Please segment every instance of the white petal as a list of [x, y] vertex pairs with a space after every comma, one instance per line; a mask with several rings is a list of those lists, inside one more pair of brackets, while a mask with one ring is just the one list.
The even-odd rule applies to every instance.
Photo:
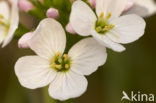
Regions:
[[101, 12], [105, 12], [104, 13], [106, 16], [109, 11], [112, 15], [112, 17], [116, 17], [120, 16], [123, 11], [124, 11], [127, 1], [128, 0], [96, 0], [96, 12], [98, 16], [99, 16]]
[[29, 33], [25, 33], [18, 41], [18, 47], [21, 48], [29, 48], [29, 42], [31, 39], [33, 35], [33, 33], [31, 32], [27, 32]]
[[4, 29], [3, 31], [4, 28], [0, 26], [0, 45], [2, 43], [5, 38], [5, 36], [7, 33]]
[[72, 98], [79, 97], [81, 95], [86, 91], [88, 82], [87, 81], [85, 77], [74, 73], [75, 72], [69, 71], [67, 72], [60, 72], [58, 73], [56, 78], [55, 79], [51, 84], [49, 88], [49, 93], [52, 98], [57, 99], [62, 101]]
[[103, 35], [96, 33], [96, 31], [92, 31], [92, 34], [95, 39], [102, 45], [111, 49], [117, 52], [121, 52], [125, 50], [125, 48], [120, 44], [114, 42], [105, 35], [107, 34]]
[[88, 5], [82, 1], [78, 0], [74, 2], [72, 6], [72, 9], [70, 17], [70, 21], [73, 28], [79, 35], [85, 36], [90, 35], [91, 28], [94, 27], [95, 23], [95, 22], [97, 19], [94, 13]]
[[[7, 22], [8, 22], [8, 21], [10, 17], [10, 9], [8, 3], [5, 1], [0, 1], [0, 15], [4, 17], [2, 20], [2, 21]], [[7, 31], [5, 30], [3, 26], [0, 25], [0, 44], [4, 41], [6, 34], [7, 36]]]
[[107, 57], [106, 48], [98, 43], [95, 39], [91, 38], [86, 38], [88, 39], [84, 39], [80, 41], [71, 48], [69, 52], [69, 56], [71, 57], [72, 63], [71, 67], [72, 71], [73, 71], [81, 75], [89, 75], [97, 70], [99, 66], [103, 65], [105, 62]]
[[140, 17], [134, 14], [129, 15], [123, 16], [122, 16], [118, 18], [111, 21], [110, 23], [115, 25], [115, 28], [109, 33], [105, 35], [107, 36], [113, 41], [118, 43], [122, 43], [124, 44], [133, 42], [140, 38], [142, 36], [143, 36], [145, 29], [146, 24], [144, 20]]
[[53, 81], [56, 76], [57, 72], [52, 69], [49, 65], [49, 61], [46, 60], [40, 57], [36, 56], [25, 56], [27, 57], [23, 57], [19, 59], [16, 63], [15, 68], [15, 72], [22, 86], [26, 87], [27, 88], [34, 89], [46, 86], [47, 85], [51, 82]]
[[134, 8], [132, 8], [127, 12], [124, 14], [137, 14], [143, 17], [147, 17], [152, 15], [156, 13], [156, 2], [155, 4], [154, 0], [134, 0], [134, 4], [135, 3], [133, 7]]
[[62, 52], [63, 53], [65, 48], [66, 42], [66, 37], [65, 32], [62, 27], [60, 23], [53, 19], [49, 18], [42, 20], [36, 30], [35, 30], [33, 35], [34, 35], [30, 41], [30, 48], [33, 50], [40, 56], [47, 59], [51, 59], [54, 55], [54, 54], [58, 52]]
[[12, 5], [12, 3], [17, 4], [18, 2], [18, 0], [8, 0]]
[[13, 3], [11, 7], [11, 15], [10, 22], [10, 26], [7, 37], [5, 39], [3, 43], [2, 47], [5, 47], [12, 39], [17, 28], [18, 28], [19, 20], [18, 8], [17, 4], [15, 4]]
[[0, 15], [5, 16], [3, 17], [7, 20], [9, 20], [10, 16], [10, 12], [9, 3], [8, 5], [7, 1], [0, 1]]

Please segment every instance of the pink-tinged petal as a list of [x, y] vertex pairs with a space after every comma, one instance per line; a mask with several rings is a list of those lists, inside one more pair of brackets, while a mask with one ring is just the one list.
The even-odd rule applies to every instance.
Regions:
[[37, 54], [42, 57], [47, 59], [51, 59], [57, 52], [59, 52], [63, 53], [65, 49], [66, 43], [66, 35], [64, 30], [61, 24], [54, 19], [48, 18], [44, 19], [40, 22], [40, 23], [36, 30], [33, 32], [33, 36], [29, 43], [30, 48]]
[[139, 15], [143, 17], [148, 17], [156, 13], [156, 2], [155, 4], [154, 0], [134, 0], [134, 6], [128, 11], [123, 14], [135, 14]]
[[122, 43], [125, 44], [133, 42], [139, 39], [144, 34], [145, 30], [146, 23], [145, 23], [144, 19], [139, 16], [134, 14], [132, 14], [128, 15], [122, 16], [111, 21], [110, 23], [115, 25], [114, 29], [107, 34], [105, 35], [107, 36], [113, 41], [118, 43]]
[[18, 43], [18, 47], [21, 48], [29, 48], [29, 42], [33, 35], [33, 33], [31, 32], [29, 32], [25, 34], [19, 39]]
[[83, 39], [77, 43], [70, 49], [69, 53], [68, 53], [71, 58], [72, 62], [71, 65], [71, 70], [81, 75], [89, 75], [97, 70], [99, 66], [102, 66], [106, 61], [107, 56], [106, 49], [106, 48], [98, 43], [95, 39], [91, 38], [86, 38], [88, 39]]
[[10, 12], [9, 3], [8, 5], [7, 1], [0, 1], [0, 15], [1, 15], [5, 18], [3, 19], [9, 20], [10, 18]]
[[8, 33], [2, 45], [2, 47], [4, 47], [10, 43], [14, 36], [14, 34], [17, 28], [18, 28], [19, 20], [19, 15], [18, 10], [17, 3], [13, 3], [11, 6], [11, 9], [10, 22], [9, 21], [10, 25]]
[[57, 74], [56, 70], [55, 72], [51, 67], [50, 69], [49, 61], [38, 56], [26, 56], [21, 58], [16, 62], [15, 67], [15, 71], [17, 78], [18, 76], [19, 81], [21, 84], [23, 86], [30, 89], [34, 89], [46, 86], [55, 79], [55, 78]]
[[131, 9], [134, 5], [134, 0], [127, 0], [127, 3], [125, 8], [124, 11], [125, 12]]
[[109, 48], [117, 52], [123, 52], [125, 49], [122, 45], [113, 41], [105, 35], [107, 35], [108, 34], [101, 35], [103, 34], [99, 34], [95, 31], [91, 31], [93, 32], [91, 33], [94, 38], [102, 45], [105, 47]]
[[124, 10], [127, 3], [127, 0], [96, 0], [96, 12], [99, 17], [102, 12], [105, 14], [105, 17], [109, 11], [110, 12], [112, 16], [112, 18], [115, 18], [121, 15], [121, 14]]
[[76, 33], [71, 24], [72, 23], [68, 23], [66, 26], [66, 31], [70, 33], [71, 34], [76, 34]]
[[80, 34], [78, 35], [86, 36], [90, 35], [90, 32], [93, 27], [94, 27], [95, 23], [95, 22], [97, 19], [94, 13], [90, 7], [84, 2], [80, 0], [78, 0], [74, 2], [72, 6], [72, 9], [70, 17], [70, 22], [72, 26], [76, 33]]
[[57, 75], [57, 76], [54, 81], [50, 84], [49, 89], [49, 93], [52, 98], [57, 99], [62, 101], [67, 100], [71, 98], [79, 97], [80, 96], [86, 91], [88, 83], [85, 77], [81, 75], [79, 75], [71, 71], [67, 71], [69, 72], [59, 72]]

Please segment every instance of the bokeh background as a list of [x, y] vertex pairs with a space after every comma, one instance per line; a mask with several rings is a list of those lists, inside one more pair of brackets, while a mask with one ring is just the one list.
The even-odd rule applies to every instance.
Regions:
[[[146, 93], [148, 94], [152, 93], [156, 95], [156, 15], [145, 19], [147, 24], [145, 35], [137, 41], [133, 43], [126, 45], [126, 51], [119, 53], [114, 52], [108, 49], [108, 58], [106, 64], [100, 68], [96, 72], [91, 75], [87, 77], [89, 83], [87, 91], [80, 97], [74, 100], [74, 103], [121, 103], [122, 92], [124, 89], [129, 95], [131, 91], [135, 91], [135, 92], [139, 91], [142, 93]], [[17, 46], [17, 41], [15, 38], [8, 46], [4, 48], [0, 48], [0, 103], [51, 103], [50, 97], [45, 92], [47, 88], [42, 88], [34, 90], [30, 90], [25, 88], [20, 85], [15, 75], [14, 69], [14, 65], [18, 58], [26, 55], [35, 54], [31, 50], [27, 49], [19, 49]], [[77, 42], [81, 37], [74, 35], [67, 34], [68, 41], [67, 46], [71, 47], [73, 43]], [[30, 20], [26, 18], [25, 14], [23, 15], [26, 19], [22, 20], [25, 22], [30, 22]], [[35, 22], [32, 18], [31, 21]], [[45, 98], [49, 99], [45, 101]], [[27, 24], [30, 25], [32, 24]]]

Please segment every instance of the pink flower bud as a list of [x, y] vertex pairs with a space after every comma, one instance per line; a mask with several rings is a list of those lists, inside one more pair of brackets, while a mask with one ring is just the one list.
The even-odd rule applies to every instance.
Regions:
[[88, 1], [92, 8], [95, 8], [96, 4], [96, 0], [88, 0]]
[[127, 0], [127, 3], [125, 8], [124, 11], [125, 12], [132, 8], [134, 4], [134, 0]]
[[72, 3], [76, 0], [70, 0], [71, 4]]
[[43, 3], [43, 0], [37, 0], [41, 3]]
[[19, 39], [18, 43], [18, 47], [21, 48], [29, 48], [29, 47], [28, 43], [31, 38], [32, 38], [33, 34], [32, 32], [29, 32], [25, 34]]
[[52, 18], [57, 19], [59, 15], [59, 13], [57, 9], [53, 8], [49, 8], [47, 11], [46, 15], [48, 18]]
[[76, 33], [72, 27], [72, 26], [69, 22], [66, 26], [66, 31], [72, 34], [76, 34]]
[[27, 0], [19, 0], [18, 2], [18, 6], [22, 11], [27, 12], [33, 9], [34, 7], [32, 3]]

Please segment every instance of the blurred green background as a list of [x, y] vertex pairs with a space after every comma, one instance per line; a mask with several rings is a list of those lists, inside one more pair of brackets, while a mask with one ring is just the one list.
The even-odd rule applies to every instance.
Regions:
[[[127, 49], [122, 53], [117, 53], [107, 49], [108, 54], [108, 58], [106, 64], [97, 71], [91, 75], [87, 77], [89, 83], [87, 91], [80, 97], [74, 100], [74, 103], [121, 103], [122, 92], [124, 89], [129, 95], [131, 91], [136, 91], [134, 92], [140, 91], [141, 93], [145, 93], [149, 94], [152, 93], [156, 95], [156, 25], [156, 15], [153, 16], [146, 19], [147, 24], [146, 31], [145, 35], [139, 40], [131, 44], [125, 45]], [[33, 54], [32, 50], [18, 49], [17, 44], [17, 40], [13, 40], [6, 48], [0, 48], [0, 103], [46, 103], [44, 99], [48, 97], [48, 94], [45, 94], [43, 88], [35, 90], [30, 90], [22, 87], [19, 83], [15, 75], [14, 70], [14, 65], [18, 58], [27, 55]], [[82, 37], [67, 34], [68, 40], [68, 44], [69, 48], [74, 43], [78, 41]]]

